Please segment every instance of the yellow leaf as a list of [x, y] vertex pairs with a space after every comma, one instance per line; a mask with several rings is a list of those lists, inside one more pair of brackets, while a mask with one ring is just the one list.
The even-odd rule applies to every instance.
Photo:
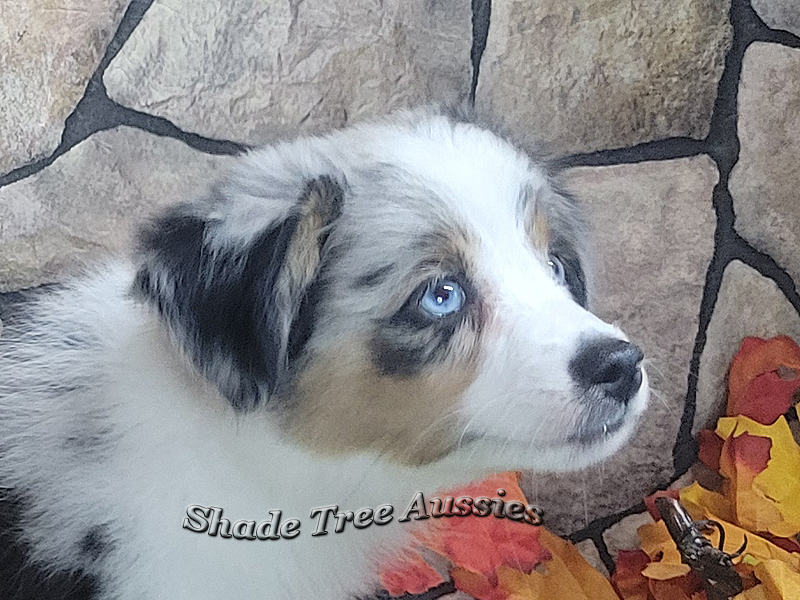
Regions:
[[744, 591], [733, 598], [733, 600], [773, 600], [769, 595], [768, 597], [765, 586], [761, 585], [758, 585], [754, 587]]
[[778, 560], [766, 560], [755, 566], [755, 575], [762, 583], [761, 587], [765, 587], [766, 597], [769, 600], [795, 600], [800, 599], [800, 573], [789, 568], [785, 563]]
[[642, 571], [642, 575], [650, 579], [663, 580], [671, 579], [688, 574], [691, 570], [689, 566], [681, 563], [677, 564], [674, 563], [661, 561], [662, 562], [652, 562]]
[[727, 498], [720, 494], [704, 489], [696, 481], [689, 486], [680, 491], [680, 501], [694, 519], [701, 519], [704, 514], [710, 512], [727, 521], [733, 522], [735, 519], [733, 508]]
[[499, 586], [507, 592], [509, 600], [620, 600], [611, 585], [605, 577], [587, 563], [574, 546], [542, 528], [540, 542], [552, 553], [552, 559], [543, 563], [544, 571], [535, 570], [529, 574], [507, 567], [500, 567], [497, 571]]
[[659, 521], [642, 525], [637, 531], [641, 541], [641, 549], [653, 560], [660, 556], [660, 563], [675, 565], [681, 565], [682, 561], [681, 556], [663, 521]]
[[[716, 433], [725, 440], [745, 433], [771, 439], [770, 459], [765, 469], [753, 477], [745, 468], [734, 473], [723, 472], [731, 481], [737, 522], [744, 527], [757, 531], [767, 531], [781, 537], [788, 537], [800, 531], [800, 448], [795, 441], [785, 418], [781, 417], [771, 425], [764, 425], [746, 417], [741, 416], [719, 418]], [[741, 476], [737, 483], [737, 475]]]

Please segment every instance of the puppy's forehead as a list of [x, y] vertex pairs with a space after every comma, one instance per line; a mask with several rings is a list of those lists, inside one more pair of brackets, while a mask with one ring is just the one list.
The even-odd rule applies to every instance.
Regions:
[[534, 196], [537, 190], [548, 185], [545, 176], [525, 155], [503, 139], [486, 130], [471, 125], [434, 119], [410, 129], [391, 130], [388, 135], [371, 138], [370, 150], [385, 165], [392, 165], [403, 171], [420, 185], [428, 187], [437, 199], [450, 205], [451, 211], [460, 213], [467, 219], [484, 219], [488, 217], [517, 217], [520, 209], [519, 201], [522, 195]]
[[363, 156], [369, 157], [353, 175], [351, 181], [356, 197], [351, 199], [349, 212], [360, 225], [362, 234], [369, 235], [370, 231], [385, 236], [388, 244], [408, 242], [413, 231], [418, 239], [432, 239], [431, 235], [461, 237], [472, 234], [473, 241], [508, 238], [511, 232], [525, 229], [524, 212], [548, 184], [545, 176], [524, 154], [490, 132], [468, 125], [433, 120], [415, 128], [391, 129], [383, 135], [364, 136]]

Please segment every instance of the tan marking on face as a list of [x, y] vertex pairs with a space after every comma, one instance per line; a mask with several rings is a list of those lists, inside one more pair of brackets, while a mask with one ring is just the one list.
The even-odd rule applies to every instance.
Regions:
[[279, 286], [288, 293], [304, 289], [316, 276], [320, 263], [319, 237], [332, 219], [332, 205], [336, 200], [334, 196], [337, 191], [318, 181], [310, 183], [305, 196], [300, 202], [300, 217], [286, 253], [286, 258], [280, 275]]
[[538, 207], [538, 203], [534, 202], [532, 207], [527, 212], [525, 218], [525, 226], [528, 237], [535, 250], [545, 256], [548, 254], [550, 239], [550, 229], [546, 214]]
[[289, 430], [303, 444], [315, 451], [327, 454], [347, 454], [355, 451], [374, 450], [384, 453], [391, 459], [404, 464], [423, 464], [440, 458], [458, 443], [463, 415], [458, 412], [460, 397], [476, 376], [476, 360], [461, 360], [459, 365], [447, 364], [435, 365], [419, 376], [403, 378], [385, 376], [379, 373], [369, 359], [366, 341], [354, 340], [346, 347], [317, 358], [301, 376], [295, 389], [295, 409], [289, 420]]

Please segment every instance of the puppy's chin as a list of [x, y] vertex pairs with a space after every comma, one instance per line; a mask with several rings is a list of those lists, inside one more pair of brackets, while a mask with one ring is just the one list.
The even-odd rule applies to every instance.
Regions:
[[531, 470], [541, 472], [566, 472], [575, 471], [607, 460], [622, 448], [636, 430], [637, 422], [647, 405], [649, 398], [649, 384], [645, 373], [639, 390], [630, 402], [620, 423], [598, 435], [589, 435], [582, 439], [577, 438], [546, 445], [537, 445], [535, 440], [505, 439], [493, 436], [472, 438], [464, 447], [457, 449], [454, 454], [463, 456], [469, 463], [466, 468], [486, 471]]
[[578, 470], [607, 460], [622, 448], [636, 430], [637, 421], [646, 408], [649, 397], [649, 386], [645, 375], [641, 387], [629, 404], [621, 423], [611, 430], [604, 431], [601, 435], [588, 437], [587, 439], [570, 441], [563, 445], [539, 449], [535, 458], [536, 464], [528, 468], [553, 472], [566, 472]]

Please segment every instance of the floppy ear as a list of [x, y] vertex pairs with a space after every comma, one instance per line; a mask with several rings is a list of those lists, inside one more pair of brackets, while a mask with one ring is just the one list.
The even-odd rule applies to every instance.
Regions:
[[[332, 178], [324, 176], [310, 182], [289, 209], [247, 239], [226, 234], [224, 214], [237, 211], [234, 203], [227, 211], [205, 210], [198, 204], [179, 205], [151, 223], [140, 235], [139, 241], [144, 261], [139, 267], [134, 284], [135, 293], [156, 308], [172, 335], [202, 374], [212, 381], [237, 409], [251, 409], [273, 393], [286, 366], [292, 328], [302, 300], [319, 272], [323, 244], [332, 223], [340, 212], [343, 199], [342, 189]], [[220, 197], [208, 206], [217, 206], [231, 201]]]

